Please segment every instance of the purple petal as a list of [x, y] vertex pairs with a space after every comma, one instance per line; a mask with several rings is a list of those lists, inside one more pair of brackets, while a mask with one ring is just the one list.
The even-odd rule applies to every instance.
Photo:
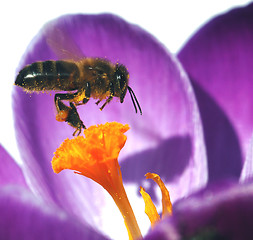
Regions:
[[246, 155], [246, 159], [243, 165], [243, 166], [240, 177], [240, 182], [246, 182], [251, 180], [252, 178], [253, 180], [253, 135], [249, 144], [248, 150]]
[[47, 205], [36, 198], [28, 191], [20, 187], [8, 186], [0, 188], [0, 210], [1, 214], [0, 223], [0, 239], [16, 240], [21, 239], [32, 240], [36, 239], [37, 240], [58, 240], [81, 239], [98, 240], [107, 239], [91, 228], [80, 223], [74, 218], [69, 216], [65, 213], [57, 208]]
[[210, 181], [230, 177], [239, 178], [243, 162], [245, 158], [248, 142], [251, 136], [253, 129], [253, 97], [252, 93], [253, 83], [252, 67], [253, 53], [253, 3], [246, 7], [233, 10], [212, 20], [202, 28], [195, 34], [181, 51], [178, 56], [184, 67], [192, 80], [199, 105], [204, 128], [208, 159]]
[[16, 184], [28, 188], [26, 181], [25, 181], [23, 173], [21, 169], [18, 165], [6, 151], [2, 146], [0, 143], [0, 185], [11, 184]]
[[[149, 234], [144, 240], [159, 239], [175, 240], [178, 239], [228, 239], [232, 240], [241, 239], [252, 239], [252, 235], [253, 207], [252, 203], [253, 195], [253, 184], [236, 185], [227, 183], [209, 187], [203, 191], [195, 195], [180, 201], [174, 205], [174, 210], [173, 217], [167, 219], [158, 224], [154, 231]], [[161, 238], [157, 238], [158, 235]]]
[[[165, 182], [169, 183], [172, 199], [177, 199], [205, 185], [207, 176], [205, 148], [203, 142], [202, 128], [195, 98], [188, 78], [175, 58], [170, 54], [150, 35], [135, 25], [131, 25], [116, 16], [108, 15], [74, 15], [62, 17], [48, 24], [34, 40], [22, 61], [22, 66], [40, 60], [57, 59], [58, 49], [54, 53], [49, 46], [55, 46], [54, 42], [59, 42], [59, 46], [70, 51], [76, 51], [80, 49], [73, 58], [78, 59], [81, 50], [83, 55], [93, 57], [105, 57], [114, 62], [118, 61], [126, 65], [130, 73], [130, 86], [134, 91], [141, 105], [144, 116], [136, 115], [129, 94], [122, 105], [114, 99], [101, 113], [92, 100], [84, 106], [80, 106], [78, 110], [86, 126], [113, 121], [117, 121], [130, 124], [131, 129], [128, 133], [128, 140], [120, 158], [125, 160], [122, 167], [124, 180], [138, 186], [147, 171], [157, 172]], [[71, 136], [73, 129], [66, 124], [55, 121], [55, 109], [52, 96], [44, 94], [33, 94], [29, 96], [16, 86], [14, 98], [17, 131], [25, 167], [34, 187], [46, 200], [55, 202], [66, 209], [82, 218], [89, 216], [89, 220], [100, 215], [99, 209], [105, 209], [104, 195], [96, 185], [79, 176], [73, 176], [67, 171], [58, 176], [53, 173], [50, 162], [55, 150], [65, 138]], [[86, 216], [79, 214], [87, 208]]]

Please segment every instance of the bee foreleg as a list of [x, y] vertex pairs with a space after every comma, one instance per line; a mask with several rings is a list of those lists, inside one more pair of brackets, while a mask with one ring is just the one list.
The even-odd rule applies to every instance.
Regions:
[[99, 100], [94, 104], [98, 105], [102, 100]]
[[[100, 107], [101, 112], [105, 106], [112, 100], [115, 93], [114, 90], [114, 86], [113, 82], [110, 82], [110, 96], [107, 98], [106, 102], [101, 106], [103, 107]], [[103, 100], [99, 100], [96, 102], [96, 106], [97, 105]]]
[[105, 106], [113, 99], [113, 96], [109, 96], [106, 101], [102, 106], [103, 107], [100, 107], [101, 112]]
[[111, 80], [109, 87], [110, 85], [110, 95], [113, 96], [115, 95], [115, 90], [114, 92], [115, 86], [114, 88], [114, 84]]

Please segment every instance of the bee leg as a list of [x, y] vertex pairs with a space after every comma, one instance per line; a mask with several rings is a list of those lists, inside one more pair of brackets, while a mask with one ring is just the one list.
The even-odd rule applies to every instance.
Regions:
[[76, 105], [81, 105], [85, 104], [89, 101], [91, 93], [91, 87], [89, 82], [87, 82], [86, 85], [83, 90], [85, 91], [85, 99], [84, 97], [81, 103], [77, 103]]
[[77, 93], [73, 93], [75, 94], [55, 94], [54, 100], [57, 111], [58, 112], [62, 110], [60, 109], [59, 105], [63, 106], [64, 104], [67, 107], [62, 101], [64, 100], [68, 100], [69, 101], [74, 98], [76, 97]]
[[62, 100], [70, 100], [68, 99], [73, 98], [72, 94], [55, 94], [54, 100], [57, 112], [56, 119], [58, 121], [66, 121], [67, 118], [70, 110], [72, 109], [70, 108], [63, 103]]
[[98, 105], [102, 100], [99, 100], [94, 104]]
[[103, 107], [100, 107], [101, 112], [105, 106], [113, 99], [113, 96], [109, 96], [106, 101], [102, 106]]
[[73, 99], [78, 96], [79, 93], [80, 95], [80, 92], [78, 91], [74, 93], [59, 93], [55, 94], [55, 99], [54, 97], [55, 102], [57, 100], [61, 101], [65, 100], [70, 101], [72, 99]]
[[68, 121], [68, 124], [75, 128], [76, 128], [76, 129], [73, 134], [74, 137], [77, 132], [78, 132], [77, 136], [80, 135], [82, 128], [86, 128], [82, 121], [81, 120], [78, 113], [76, 108], [74, 104], [71, 102], [70, 101], [70, 105], [71, 111], [70, 109], [68, 117], [66, 121], [67, 123]]
[[[100, 107], [101, 112], [106, 105], [107, 104], [111, 101], [115, 93], [114, 90], [114, 86], [113, 82], [110, 82], [110, 96], [102, 106], [101, 109]], [[96, 103], [97, 106], [101, 101], [102, 100], [98, 100]]]
[[62, 102], [57, 100], [56, 103], [56, 107], [57, 111], [56, 120], [61, 122], [62, 121], [66, 121], [68, 117], [69, 113], [71, 110], [71, 108], [67, 106], [63, 103]]
[[109, 86], [110, 90], [110, 95], [113, 97], [115, 94], [115, 90], [114, 92], [115, 87], [114, 89], [114, 83], [111, 81]]
[[89, 82], [87, 82], [85, 88], [85, 98], [83, 100], [83, 104], [87, 103], [89, 101], [91, 93], [91, 87]]
[[60, 121], [64, 121], [66, 122], [73, 127], [77, 129], [75, 131], [73, 134], [74, 137], [78, 130], [79, 131], [77, 135], [78, 135], [81, 133], [81, 129], [84, 128], [85, 129], [86, 128], [80, 118], [76, 108], [75, 106], [71, 101], [70, 103], [70, 107], [66, 106], [62, 101], [63, 100], [69, 100], [75, 97], [77, 95], [73, 94], [56, 94], [55, 97], [55, 103], [57, 111], [56, 120]]

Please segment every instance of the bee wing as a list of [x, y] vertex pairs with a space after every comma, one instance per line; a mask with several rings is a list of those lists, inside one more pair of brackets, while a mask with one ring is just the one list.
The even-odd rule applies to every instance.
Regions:
[[48, 45], [53, 51], [59, 59], [73, 60], [77, 61], [84, 58], [85, 57], [82, 51], [78, 46], [74, 40], [70, 37], [68, 33], [63, 30], [56, 27], [49, 23], [45, 28], [45, 31], [46, 41]]

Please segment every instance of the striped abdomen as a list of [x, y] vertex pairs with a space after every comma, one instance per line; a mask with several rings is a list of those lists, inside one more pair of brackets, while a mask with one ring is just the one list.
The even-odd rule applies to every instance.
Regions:
[[57, 90], [69, 91], [78, 89], [79, 85], [78, 80], [79, 82], [80, 73], [78, 68], [75, 62], [61, 61], [46, 61], [42, 62], [36, 62], [29, 65], [23, 68], [19, 73], [14, 84], [22, 87], [27, 90], [32, 91]]

